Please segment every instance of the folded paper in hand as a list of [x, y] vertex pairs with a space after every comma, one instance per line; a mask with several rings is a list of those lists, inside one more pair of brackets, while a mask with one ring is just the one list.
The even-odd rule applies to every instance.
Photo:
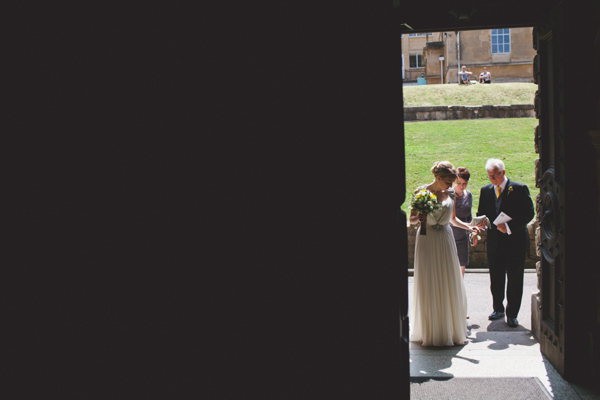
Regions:
[[[512, 218], [503, 212], [502, 211], [494, 221], [493, 223], [498, 226], [499, 225], [505, 223], [506, 223], [512, 220]], [[507, 231], [506, 233], [510, 235], [511, 233], [509, 226], [506, 224]]]

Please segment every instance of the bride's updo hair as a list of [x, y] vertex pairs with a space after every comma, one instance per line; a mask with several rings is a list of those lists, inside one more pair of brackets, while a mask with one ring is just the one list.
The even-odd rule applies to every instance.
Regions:
[[443, 178], [450, 177], [456, 180], [457, 176], [457, 171], [454, 167], [453, 164], [448, 161], [441, 161], [435, 163], [431, 169], [431, 171], [435, 176], [439, 176]]

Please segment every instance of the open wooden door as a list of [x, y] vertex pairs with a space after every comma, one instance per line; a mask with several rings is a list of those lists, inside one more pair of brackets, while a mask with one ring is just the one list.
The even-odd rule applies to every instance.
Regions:
[[560, 373], [564, 374], [564, 278], [565, 274], [564, 235], [564, 205], [565, 201], [564, 178], [564, 122], [562, 115], [564, 108], [562, 103], [564, 96], [563, 90], [564, 84], [561, 68], [562, 54], [561, 26], [557, 14], [549, 23], [534, 30], [534, 47], [539, 52], [534, 61], [534, 80], [539, 86], [535, 99], [535, 109], [539, 124], [536, 128], [536, 148], [541, 156], [537, 168], [537, 185], [540, 189], [540, 194], [537, 200], [538, 217], [540, 222], [539, 242], [541, 246], [541, 259], [539, 263], [541, 298], [539, 321], [539, 338], [542, 351]]
[[[578, 79], [571, 69], [575, 57], [579, 66], [590, 60], [595, 28], [591, 10], [584, 12], [559, 4], [534, 30], [534, 46], [538, 53], [534, 61], [534, 80], [539, 86], [535, 99], [535, 108], [539, 124], [536, 128], [536, 148], [541, 156], [535, 172], [540, 194], [537, 200], [537, 213], [540, 224], [538, 239], [538, 250], [541, 256], [538, 268], [540, 295], [533, 303], [539, 308], [531, 314], [538, 320], [533, 322], [534, 331], [539, 337], [542, 352], [564, 378], [574, 382], [589, 383], [594, 382], [595, 364], [593, 354], [598, 352], [593, 342], [598, 340], [598, 294], [597, 242], [597, 213], [594, 209], [598, 192], [596, 158], [587, 133], [597, 125], [592, 97], [598, 94], [594, 83], [588, 84]], [[585, 211], [576, 193], [583, 193], [595, 203]]]

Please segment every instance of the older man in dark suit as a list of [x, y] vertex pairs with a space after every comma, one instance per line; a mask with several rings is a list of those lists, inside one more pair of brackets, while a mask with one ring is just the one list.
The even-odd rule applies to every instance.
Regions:
[[493, 224], [487, 235], [487, 253], [493, 302], [493, 312], [489, 317], [490, 321], [505, 317], [504, 297], [505, 283], [507, 301], [506, 312], [507, 324], [512, 327], [518, 326], [517, 316], [520, 308], [523, 291], [524, 266], [529, 240], [527, 225], [534, 217], [534, 208], [528, 187], [521, 183], [509, 180], [506, 176], [505, 165], [500, 159], [489, 159], [486, 164], [487, 173], [491, 184], [484, 186], [481, 190], [477, 215], [486, 215], [492, 223], [502, 212], [512, 219], [505, 223]]

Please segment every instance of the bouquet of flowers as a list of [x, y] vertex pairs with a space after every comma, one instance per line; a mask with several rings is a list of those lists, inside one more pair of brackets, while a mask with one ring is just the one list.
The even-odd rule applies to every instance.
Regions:
[[[441, 207], [441, 204], [437, 202], [437, 196], [428, 190], [426, 189], [420, 189], [419, 191], [413, 194], [411, 204], [411, 210], [419, 213], [432, 214], [433, 212]], [[422, 222], [420, 233], [422, 235], [426, 235], [426, 224]]]

